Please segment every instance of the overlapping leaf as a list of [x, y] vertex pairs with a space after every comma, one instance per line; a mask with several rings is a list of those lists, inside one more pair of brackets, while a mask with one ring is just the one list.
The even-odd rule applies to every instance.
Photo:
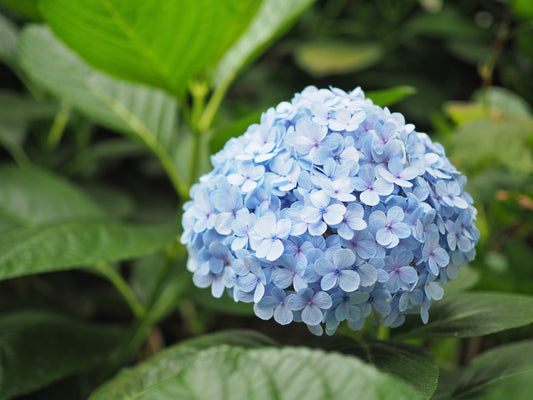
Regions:
[[60, 38], [91, 64], [117, 77], [162, 88], [181, 96], [192, 79], [204, 77], [209, 70], [214, 68], [225, 52], [239, 37], [249, 24], [256, 12], [260, 2], [251, 0], [221, 0], [216, 2], [205, 0], [188, 1], [184, 0], [170, 0], [162, 2], [135, 0], [86, 0], [82, 1], [58, 0], [43, 0], [41, 4], [41, 10], [47, 22]]
[[121, 331], [117, 329], [92, 325], [59, 315], [40, 311], [18, 311], [0, 316], [0, 382], [0, 400], [9, 399], [36, 390], [64, 377], [84, 371], [106, 360], [109, 354], [117, 344], [121, 336]]

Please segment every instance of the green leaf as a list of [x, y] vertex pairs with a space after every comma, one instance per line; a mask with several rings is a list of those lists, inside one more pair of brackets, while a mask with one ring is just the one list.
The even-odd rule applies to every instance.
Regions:
[[397, 103], [405, 98], [417, 93], [416, 87], [408, 86], [398, 86], [393, 88], [380, 90], [370, 91], [365, 93], [366, 97], [371, 99], [377, 105], [383, 107], [391, 105]]
[[16, 50], [18, 38], [18, 30], [17, 26], [8, 19], [1, 14], [0, 15], [0, 61], [4, 62], [8, 65], [13, 66], [15, 61], [16, 55]]
[[523, 98], [509, 90], [499, 87], [491, 87], [478, 90], [472, 97], [472, 99], [475, 103], [484, 105], [490, 107], [494, 107], [501, 111], [506, 118], [528, 118], [532, 116], [530, 106]]
[[[464, 371], [453, 394], [455, 399], [478, 397], [484, 392], [493, 391], [496, 387], [511, 381], [518, 376], [524, 375], [529, 377], [533, 377], [533, 361], [531, 357], [533, 353], [533, 341], [525, 341], [521, 342], [499, 346], [476, 357]], [[531, 386], [531, 380], [528, 385], [530, 394]], [[509, 398], [526, 398], [524, 397], [506, 397]]]
[[90, 400], [124, 400], [129, 399], [149, 388], [178, 374], [198, 351], [222, 344], [247, 348], [265, 346], [276, 346], [275, 342], [263, 335], [253, 331], [237, 330], [229, 330], [198, 337], [184, 341], [157, 354], [146, 361], [132, 368], [125, 369], [115, 377], [100, 387], [91, 395]]
[[282, 0], [263, 0], [259, 9], [254, 19], [239, 39], [226, 53], [218, 65], [214, 77], [214, 82], [215, 86], [224, 86], [229, 84], [237, 75], [240, 71], [248, 65], [256, 58], [275, 40], [291, 27], [303, 12], [315, 1], [313, 0], [294, 0], [290, 1]]
[[78, 219], [63, 222], [13, 230], [7, 235], [0, 235], [0, 280], [38, 273], [63, 270], [77, 267], [94, 265], [100, 262], [111, 262], [138, 257], [144, 255], [149, 254], [170, 244], [174, 241], [177, 233], [177, 224], [159, 226], [123, 224], [105, 219]]
[[261, 2], [250, 0], [222, 0], [218, 1], [202, 0], [191, 1], [183, 0], [170, 0], [163, 2], [132, 0], [113, 1], [109, 0], [86, 0], [82, 1], [58, 0], [42, 0], [41, 9], [45, 19], [59, 37], [91, 64], [111, 74], [126, 80], [148, 84], [168, 90], [172, 93], [181, 96], [192, 79], [202, 78], [215, 67], [226, 51], [239, 37], [249, 24]]
[[480, 336], [528, 325], [533, 323], [533, 297], [523, 295], [483, 292], [475, 292], [471, 293], [455, 293], [451, 296], [446, 297], [441, 301], [434, 303], [430, 310], [429, 323], [400, 336], [434, 336], [465, 337]]
[[0, 3], [4, 4], [17, 13], [21, 14], [27, 17], [32, 20], [37, 21], [42, 20], [39, 9], [39, 0], [0, 0]]
[[103, 213], [97, 205], [87, 196], [83, 192], [67, 181], [49, 172], [33, 167], [18, 168], [11, 165], [2, 165], [0, 171], [0, 211], [24, 225], [29, 226], [79, 218], [103, 217]]
[[467, 265], [460, 268], [458, 274], [456, 278], [447, 282], [444, 286], [445, 296], [452, 296], [456, 293], [464, 291], [473, 287], [477, 284], [480, 279], [480, 274], [478, 271]]
[[[189, 357], [186, 365], [145, 388], [142, 392], [131, 393], [129, 398], [158, 400], [171, 399], [231, 399], [235, 400], [246, 399], [264, 400], [273, 399], [304, 399], [308, 400], [336, 398], [340, 399], [359, 398], [368, 400], [389, 398], [400, 399], [418, 399], [422, 398], [414, 389], [401, 381], [379, 371], [355, 358], [337, 354], [303, 348], [268, 348], [246, 349], [224, 345], [204, 350]], [[93, 396], [91, 400], [106, 398]], [[116, 395], [113, 399], [121, 399]]]
[[329, 75], [356, 72], [362, 70], [378, 63], [382, 59], [385, 54], [384, 49], [377, 43], [361, 43], [355, 44], [337, 41], [306, 43], [296, 48], [295, 59], [298, 65], [304, 70], [313, 76], [320, 77]]
[[[533, 169], [533, 156], [529, 142], [533, 136], [533, 118], [525, 119], [526, 118], [517, 119], [513, 118], [498, 121], [490, 120], [480, 120], [469, 123], [456, 130], [451, 138], [452, 142], [451, 161], [460, 168], [468, 171], [485, 169], [489, 167], [501, 166], [506, 167], [509, 171], [519, 173], [530, 173]], [[471, 149], [476, 149], [475, 153]]]
[[20, 65], [31, 79], [57, 96], [71, 103], [81, 111], [103, 125], [135, 138], [144, 144], [159, 158], [174, 184], [184, 194], [188, 193], [177, 171], [173, 157], [179, 142], [177, 135], [177, 102], [162, 91], [117, 80], [97, 71], [86, 64], [54, 37], [47, 27], [34, 25], [25, 29], [21, 35], [19, 47]]
[[515, 14], [520, 17], [526, 19], [533, 19], [533, 4], [528, 0], [515, 0], [511, 2], [511, 3], [513, 7]]
[[18, 311], [0, 316], [0, 374], [0, 400], [7, 399], [34, 391], [62, 378], [85, 371], [106, 360], [118, 342], [121, 336], [121, 331], [114, 328], [93, 325], [60, 315], [39, 311]]
[[436, 14], [421, 13], [411, 19], [407, 27], [410, 32], [415, 35], [424, 35], [430, 37], [446, 39], [456, 39], [473, 41], [477, 41], [491, 37], [489, 30], [484, 30], [476, 25], [473, 20], [469, 19], [465, 15], [450, 7], [449, 7]]
[[321, 338], [313, 342], [313, 347], [318, 347], [330, 351], [338, 351], [344, 354], [354, 355], [363, 360], [372, 364], [381, 371], [393, 375], [411, 385], [422, 395], [428, 398], [433, 394], [437, 386], [439, 375], [439, 368], [432, 353], [425, 348], [404, 343], [389, 341], [366, 341], [356, 340], [343, 336], [331, 336], [333, 337]]

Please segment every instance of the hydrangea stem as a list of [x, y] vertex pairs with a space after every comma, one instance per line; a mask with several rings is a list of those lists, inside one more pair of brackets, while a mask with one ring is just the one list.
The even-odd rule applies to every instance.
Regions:
[[107, 277], [114, 286], [121, 294], [131, 309], [134, 314], [137, 318], [143, 318], [146, 314], [146, 310], [144, 306], [136, 299], [129, 285], [125, 281], [119, 273], [107, 263], [101, 262], [96, 265], [96, 267], [103, 275]]

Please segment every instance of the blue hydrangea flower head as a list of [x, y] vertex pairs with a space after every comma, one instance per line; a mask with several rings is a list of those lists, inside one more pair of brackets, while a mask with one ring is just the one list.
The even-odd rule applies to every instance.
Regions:
[[403, 324], [406, 314], [419, 313], [424, 323], [428, 321], [431, 302], [443, 298], [443, 284], [456, 276], [458, 268], [474, 258], [479, 232], [474, 224], [476, 213], [472, 198], [463, 190], [466, 180], [449, 161], [441, 146], [406, 122], [403, 116], [376, 105], [358, 88], [348, 93], [336, 88], [322, 89], [310, 86], [295, 95], [291, 102], [283, 102], [263, 113], [260, 123], [251, 125], [242, 136], [230, 140], [221, 151], [212, 157], [213, 170], [191, 188], [191, 199], [184, 206], [182, 243], [187, 246], [189, 254], [188, 266], [198, 287], [211, 287], [212, 295], [218, 298], [226, 292], [237, 301], [253, 303], [256, 315], [263, 319], [272, 319], [284, 325], [294, 322], [304, 322], [314, 334], [333, 334], [343, 320], [353, 330], [361, 329], [372, 312], [379, 314], [387, 326], [395, 327]]

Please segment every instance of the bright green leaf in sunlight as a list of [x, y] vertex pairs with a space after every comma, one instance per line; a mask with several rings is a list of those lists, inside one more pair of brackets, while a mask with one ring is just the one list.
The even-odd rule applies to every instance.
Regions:
[[0, 315], [0, 377], [0, 400], [6, 400], [41, 388], [53, 382], [74, 374], [80, 373], [106, 361], [109, 355], [120, 340], [122, 331], [116, 329], [94, 325], [48, 312], [38, 311], [17, 311]]
[[370, 341], [355, 340], [345, 336], [333, 336], [315, 340], [312, 346], [331, 351], [336, 351], [346, 354], [353, 355], [373, 365], [381, 371], [388, 373], [406, 382], [416, 388], [418, 392], [427, 398], [431, 397], [437, 386], [439, 374], [439, 368], [432, 353], [428, 350], [422, 347], [399, 342], [370, 340]]
[[516, 14], [517, 15], [522, 18], [527, 19], [533, 19], [533, 3], [529, 0], [512, 0], [511, 3]]
[[366, 97], [372, 99], [373, 103], [382, 107], [388, 106], [396, 103], [411, 95], [416, 94], [417, 90], [411, 86], [400, 86], [391, 88], [388, 89], [378, 90], [366, 92]]
[[152, 1], [134, 0], [86, 0], [82, 1], [60, 0], [43, 0], [40, 4], [43, 17], [60, 38], [91, 64], [118, 77], [163, 88], [181, 97], [192, 79], [203, 79], [217, 64], [227, 49], [231, 47], [250, 23], [261, 2], [252, 0], [197, 0], [193, 1], [183, 0]]
[[[119, 387], [117, 382], [109, 382], [92, 396], [90, 400], [138, 398], [139, 399], [201, 399], [218, 400], [227, 399], [238, 400], [295, 399], [320, 400], [330, 398], [347, 399], [355, 397], [368, 400], [389, 398], [400, 399], [418, 399], [422, 398], [413, 388], [399, 380], [381, 372], [353, 357], [302, 348], [246, 348], [223, 345], [214, 347], [188, 356], [185, 363], [174, 355], [172, 361], [159, 357], [158, 361], [180, 365], [172, 370], [168, 368], [149, 385], [143, 385], [142, 390], [113, 393]], [[106, 396], [105, 387], [111, 394]], [[143, 379], [143, 375], [137, 375], [138, 379]], [[166, 355], [173, 355], [167, 351]]]
[[[529, 389], [528, 394], [531, 395], [531, 377], [533, 377], [533, 341], [525, 341], [521, 342], [503, 345], [490, 350], [474, 358], [470, 364], [464, 371], [453, 394], [453, 399], [479, 398], [480, 395], [485, 392], [489, 394], [496, 388], [509, 382], [520, 385], [526, 384]], [[493, 397], [491, 398], [510, 399], [519, 399], [527, 397], [512, 397]], [[520, 377], [525, 380], [520, 383]]]
[[180, 139], [177, 135], [177, 105], [175, 99], [159, 90], [114, 79], [90, 67], [57, 39], [47, 27], [35, 25], [25, 29], [20, 38], [19, 54], [21, 67], [34, 81], [57, 96], [70, 102], [81, 111], [105, 126], [133, 137], [145, 144], [161, 161], [175, 186], [179, 189], [181, 194], [186, 194], [182, 179], [176, 169], [175, 150]]
[[487, 107], [494, 107], [501, 111], [505, 118], [532, 118], [531, 108], [527, 102], [518, 95], [507, 89], [499, 87], [489, 87], [491, 88], [486, 88], [476, 91], [472, 97], [473, 101], [478, 104], [484, 105]]
[[522, 295], [498, 293], [472, 292], [474, 293], [455, 293], [451, 296], [446, 297], [442, 300], [434, 303], [430, 312], [429, 323], [425, 325], [420, 325], [406, 333], [402, 333], [401, 336], [430, 336], [465, 337], [480, 336], [528, 325], [533, 323], [533, 297]]
[[379, 62], [385, 54], [384, 50], [379, 43], [360, 43], [354, 44], [337, 41], [331, 41], [329, 42], [319, 42], [302, 44], [296, 49], [295, 58], [298, 65], [304, 70], [314, 76], [320, 77], [329, 75], [356, 72], [372, 66]]
[[184, 341], [177, 345], [168, 348], [132, 368], [125, 369], [114, 378], [103, 385], [91, 396], [89, 400], [124, 400], [129, 399], [164, 380], [174, 377], [185, 367], [197, 352], [211, 347], [224, 344], [246, 348], [269, 346], [273, 346], [277, 344], [267, 337], [257, 332], [242, 330], [228, 330], [198, 337]]

